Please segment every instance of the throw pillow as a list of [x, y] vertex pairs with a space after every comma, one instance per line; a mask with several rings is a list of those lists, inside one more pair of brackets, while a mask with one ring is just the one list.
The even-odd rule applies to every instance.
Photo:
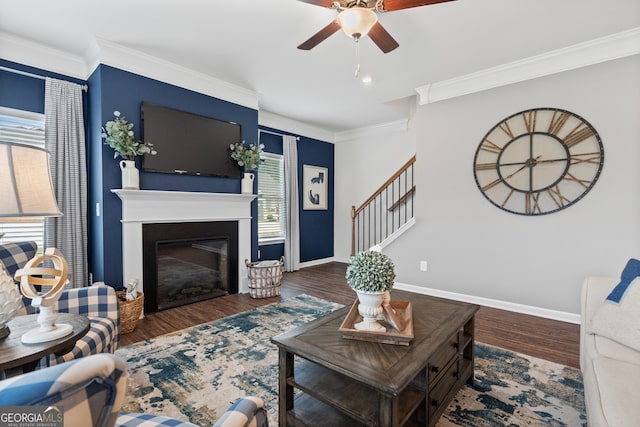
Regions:
[[606, 299], [615, 303], [620, 303], [621, 299], [623, 298], [631, 283], [635, 278], [640, 276], [640, 261], [636, 259], [630, 259], [627, 263], [621, 275], [621, 279], [617, 286], [613, 289]]
[[634, 278], [626, 288], [624, 294], [621, 298], [619, 303], [606, 299], [603, 303], [596, 311], [591, 321], [589, 333], [596, 334], [605, 337], [636, 350], [640, 352], [640, 278]]

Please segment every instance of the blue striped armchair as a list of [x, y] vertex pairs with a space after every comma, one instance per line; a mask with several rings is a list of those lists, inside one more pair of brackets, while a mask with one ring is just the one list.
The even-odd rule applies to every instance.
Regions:
[[[3, 407], [36, 406], [50, 408], [62, 414], [65, 427], [105, 427], [118, 426], [122, 427], [157, 426], [198, 427], [191, 423], [173, 418], [149, 414], [123, 413], [118, 412], [126, 396], [126, 384], [128, 376], [124, 359], [110, 354], [100, 354], [85, 357], [0, 381], [0, 414]], [[238, 400], [215, 422], [214, 427], [268, 427], [267, 413], [262, 400], [254, 397], [246, 397]]]
[[[77, 341], [75, 347], [68, 353], [59, 356], [51, 355], [41, 360], [38, 366], [43, 367], [50, 366], [93, 354], [106, 353], [113, 353], [118, 347], [120, 336], [120, 319], [117, 295], [112, 287], [100, 283], [88, 287], [67, 289], [62, 292], [58, 302], [58, 312], [77, 314], [87, 316], [90, 321], [90, 329], [87, 334]], [[36, 253], [37, 247], [36, 242], [0, 243], [0, 261], [6, 269], [10, 276], [14, 276], [16, 271], [24, 266]], [[29, 314], [34, 312], [29, 299], [24, 298], [26, 310]]]

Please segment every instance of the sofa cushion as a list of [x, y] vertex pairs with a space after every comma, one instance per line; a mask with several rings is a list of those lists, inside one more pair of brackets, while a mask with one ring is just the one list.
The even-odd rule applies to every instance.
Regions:
[[593, 335], [594, 343], [597, 354], [591, 356], [602, 356], [640, 365], [640, 352], [621, 344], [606, 337], [598, 335]]
[[638, 405], [638, 393], [637, 386], [640, 382], [640, 365], [620, 361], [604, 357], [597, 357], [592, 360], [594, 372], [599, 391], [601, 408], [608, 425], [620, 427], [629, 426], [637, 426], [640, 419], [640, 405]]
[[627, 288], [619, 303], [616, 303], [606, 299], [595, 312], [588, 329], [589, 333], [600, 335], [636, 350], [640, 352], [640, 278], [635, 278]]

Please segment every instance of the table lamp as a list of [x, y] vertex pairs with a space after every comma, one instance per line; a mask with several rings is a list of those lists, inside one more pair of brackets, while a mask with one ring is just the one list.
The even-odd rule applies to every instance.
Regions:
[[[61, 216], [55, 197], [49, 171], [48, 152], [39, 147], [0, 140], [0, 218], [15, 218]], [[17, 271], [16, 276], [21, 282], [20, 289], [25, 296], [32, 299], [32, 306], [41, 308], [37, 319], [41, 327], [29, 332], [22, 337], [23, 342], [34, 343], [50, 341], [69, 334], [72, 330], [71, 325], [59, 325], [55, 324], [56, 314], [56, 303], [67, 282], [67, 262], [56, 249], [45, 250], [45, 255], [35, 257], [26, 264], [24, 268]], [[21, 298], [16, 298], [14, 293], [5, 284], [0, 290], [0, 300], [4, 302], [0, 307], [0, 320], [12, 312], [11, 318], [15, 315], [14, 306], [21, 307]], [[52, 262], [53, 268], [40, 267], [41, 263], [48, 260]], [[37, 291], [34, 285], [41, 285], [42, 291]], [[15, 282], [10, 279], [10, 284], [16, 288]], [[52, 289], [43, 290], [48, 287]]]

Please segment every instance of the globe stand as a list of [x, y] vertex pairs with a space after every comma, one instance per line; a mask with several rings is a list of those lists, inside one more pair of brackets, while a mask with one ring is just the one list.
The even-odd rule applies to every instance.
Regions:
[[[27, 262], [25, 267], [16, 272], [15, 277], [20, 280], [20, 288], [24, 296], [32, 299], [31, 305], [40, 311], [36, 319], [41, 327], [30, 330], [22, 336], [22, 342], [27, 344], [47, 342], [64, 337], [72, 333], [72, 326], [65, 324], [56, 324], [57, 315], [56, 304], [67, 282], [68, 270], [67, 262], [59, 251], [53, 247], [46, 250], [44, 255], [35, 257]], [[42, 287], [52, 287], [48, 291], [41, 293], [35, 288], [36, 284]], [[43, 267], [39, 265], [48, 260], [53, 264], [53, 268]]]
[[40, 311], [37, 317], [37, 320], [41, 327], [27, 331], [22, 337], [22, 342], [28, 344], [39, 343], [46, 342], [64, 337], [72, 333], [73, 329], [71, 325], [65, 324], [56, 324], [57, 312], [55, 308], [55, 304], [58, 298], [52, 301], [50, 300], [45, 301], [48, 303], [52, 302], [52, 305], [47, 306], [41, 305], [43, 301], [41, 303], [42, 298], [34, 298], [31, 305], [34, 307], [39, 307]]

